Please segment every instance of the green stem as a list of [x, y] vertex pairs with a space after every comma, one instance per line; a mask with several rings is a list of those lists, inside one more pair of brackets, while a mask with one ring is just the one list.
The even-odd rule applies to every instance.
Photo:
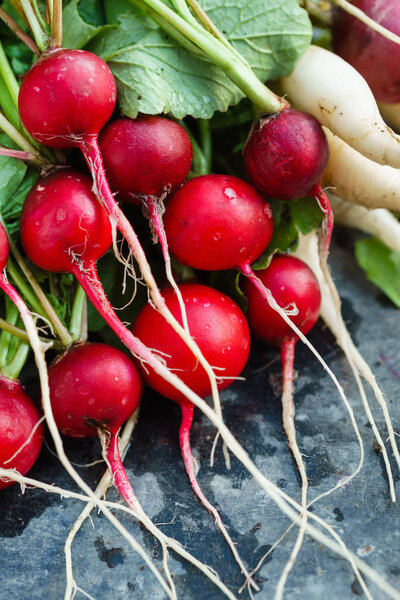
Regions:
[[0, 7], [0, 17], [6, 24], [15, 34], [22, 41], [27, 45], [35, 55], [39, 55], [40, 51], [34, 42], [18, 25], [8, 14], [4, 9]]
[[48, 162], [43, 158], [42, 158], [35, 147], [28, 141], [26, 139], [2, 113], [0, 113], [0, 127], [20, 149], [33, 155], [32, 161], [40, 170]]
[[86, 295], [82, 287], [78, 284], [73, 303], [70, 322], [69, 332], [74, 341], [84, 341], [81, 336], [87, 337], [83, 331], [83, 325], [87, 299]]
[[[0, 367], [6, 366], [9, 347], [12, 335], [9, 331], [2, 330], [0, 337]], [[10, 324], [11, 326], [15, 326], [18, 320], [19, 312], [16, 306], [11, 302], [7, 296], [5, 296], [6, 312], [6, 322]]]
[[[222, 68], [225, 73], [249, 99], [257, 105], [261, 111], [269, 113], [274, 113], [278, 112], [284, 108], [285, 102], [268, 89], [257, 77], [252, 70], [249, 65], [241, 61], [234, 52], [233, 52], [207, 31], [198, 29], [183, 19], [173, 11], [166, 6], [161, 0], [139, 0], [143, 3], [152, 8], [161, 16], [172, 25], [175, 30], [197, 46], [212, 60]], [[175, 37], [175, 33], [170, 34]]]
[[6, 85], [12, 99], [16, 107], [18, 106], [18, 100], [19, 88], [18, 83], [12, 70], [2, 44], [0, 40], [0, 74]]
[[209, 172], [207, 161], [202, 149], [186, 124], [183, 120], [179, 121], [180, 125], [184, 128], [188, 135], [190, 139], [192, 147], [193, 153], [192, 165], [191, 169], [191, 173], [190, 177], [193, 177], [208, 174]]
[[[5, 332], [9, 333], [13, 336], [18, 338], [27, 343], [29, 343], [29, 338], [25, 330], [22, 329], [11, 324], [4, 319], [0, 318], [0, 329]], [[60, 350], [64, 349], [64, 345], [59, 341], [47, 338], [39, 337], [40, 341], [47, 346], [50, 345], [56, 350]]]
[[37, 46], [41, 52], [45, 52], [48, 48], [48, 37], [41, 27], [40, 24], [30, 3], [29, 0], [19, 0], [20, 5], [24, 12], [24, 14], [31, 30], [35, 40]]
[[200, 137], [202, 152], [204, 156], [206, 163], [206, 171], [204, 174], [210, 173], [212, 168], [212, 140], [210, 124], [210, 120], [199, 119], [198, 123], [199, 125]]
[[26, 263], [14, 242], [10, 236], [8, 236], [9, 240], [10, 251], [18, 263], [22, 271], [40, 302], [39, 306], [41, 311], [38, 313], [47, 317], [53, 327], [55, 332], [65, 346], [69, 346], [73, 341], [67, 329], [61, 321], [54, 308], [43, 291], [30, 269]]
[[21, 341], [11, 361], [5, 366], [1, 370], [2, 374], [6, 377], [13, 379], [18, 379], [21, 371], [26, 362], [30, 349], [30, 344]]
[[20, 125], [20, 119], [19, 114], [17, 109], [6, 85], [0, 77], [0, 106], [7, 120], [17, 129]]
[[25, 280], [21, 275], [16, 267], [9, 258], [7, 265], [7, 271], [14, 283], [18, 288], [25, 299], [36, 313], [46, 318], [46, 314], [43, 308], [39, 302], [37, 298], [30, 287]]
[[47, 35], [48, 33], [48, 28], [47, 24], [43, 18], [38, 6], [37, 1], [38, 0], [31, 0], [34, 12], [39, 23], [43, 31], [45, 31]]
[[53, 0], [46, 0], [46, 18], [49, 24], [51, 29], [53, 22], [53, 16], [54, 12], [53, 5]]

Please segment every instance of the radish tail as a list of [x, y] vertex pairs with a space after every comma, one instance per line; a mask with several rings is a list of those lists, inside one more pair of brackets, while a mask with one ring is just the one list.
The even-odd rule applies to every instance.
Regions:
[[[204, 495], [197, 481], [194, 469], [194, 461], [191, 450], [190, 441], [190, 430], [193, 420], [195, 406], [191, 403], [181, 403], [182, 419], [179, 433], [179, 437], [181, 452], [185, 467], [187, 473], [193, 490], [203, 505], [213, 516], [218, 527], [226, 541], [237, 563], [245, 577], [249, 579], [249, 574], [238, 553], [234, 543], [223, 524], [220, 516], [217, 510], [210, 503]], [[250, 578], [249, 583], [257, 590], [260, 588]]]
[[[109, 216], [112, 225], [116, 226], [121, 233], [138, 264], [149, 291], [152, 300], [155, 307], [188, 347], [204, 369], [209, 377], [214, 405], [218, 417], [223, 420], [221, 406], [215, 373], [209, 363], [204, 357], [197, 344], [180, 324], [168, 309], [152, 274], [151, 269], [140, 243], [131, 225], [115, 200], [107, 181], [101, 154], [96, 135], [81, 143], [80, 148], [91, 172], [94, 184], [94, 192]], [[228, 451], [225, 450], [225, 460], [229, 461]]]
[[[296, 439], [295, 420], [294, 422], [295, 408], [293, 398], [293, 372], [296, 338], [293, 337], [284, 341], [281, 350], [282, 373], [283, 377], [282, 408], [283, 424], [287, 438], [299, 472], [301, 477], [302, 484], [301, 497], [301, 506], [306, 511], [307, 507], [307, 499], [308, 481], [302, 456], [298, 447]], [[298, 532], [298, 536], [290, 557], [285, 566], [281, 574], [277, 587], [275, 595], [275, 600], [281, 600], [283, 596], [283, 591], [288, 575], [294, 564], [301, 547], [304, 537], [307, 520], [306, 512], [302, 513], [303, 520]]]
[[320, 207], [323, 213], [323, 217], [322, 226], [319, 238], [319, 252], [321, 263], [324, 266], [327, 262], [333, 229], [334, 218], [332, 209], [329, 200], [327, 196], [318, 183], [313, 193], [314, 193], [314, 196]]

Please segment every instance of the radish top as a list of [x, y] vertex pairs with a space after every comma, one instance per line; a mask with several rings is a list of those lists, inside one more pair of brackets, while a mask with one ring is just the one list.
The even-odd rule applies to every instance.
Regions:
[[20, 116], [25, 127], [34, 138], [48, 146], [59, 148], [71, 148], [79, 145], [85, 137], [97, 135], [111, 116], [115, 108], [117, 95], [115, 81], [110, 69], [103, 60], [94, 54], [82, 50], [56, 49], [43, 54], [27, 73], [22, 82], [18, 100]]
[[[23, 475], [27, 473], [35, 462], [39, 454], [44, 436], [43, 426], [39, 425], [31, 439], [11, 461], [7, 462], [23, 445], [28, 439], [41, 416], [36, 406], [23, 390], [19, 381], [10, 379], [0, 376], [0, 467], [5, 468], [15, 469]], [[13, 482], [4, 482], [0, 480], [0, 489], [10, 486]]]
[[97, 261], [110, 247], [112, 242], [111, 227], [107, 214], [96, 199], [92, 191], [92, 179], [75, 171], [68, 169], [54, 172], [38, 180], [27, 196], [21, 215], [20, 229], [21, 241], [28, 256], [37, 266], [52, 272], [71, 272], [71, 265], [75, 263], [89, 264]]
[[52, 407], [55, 420], [61, 433], [73, 437], [97, 437], [97, 427], [109, 431], [118, 430], [134, 411], [139, 403], [142, 385], [138, 371], [131, 359], [119, 350], [105, 344], [92, 343], [76, 346], [49, 366], [49, 382]]
[[[266, 269], [256, 272], [262, 282], [271, 292], [277, 303], [283, 308], [294, 303], [299, 311], [297, 315], [289, 317], [304, 335], [313, 327], [318, 319], [321, 300], [321, 294], [317, 280], [310, 268], [301, 260], [289, 255], [275, 255]], [[271, 345], [281, 347], [282, 343], [287, 339], [296, 337], [293, 331], [277, 312], [267, 305], [264, 299], [247, 278], [242, 285], [243, 289], [248, 301], [247, 319], [256, 336]]]
[[[217, 377], [235, 377], [240, 374], [246, 363], [250, 348], [250, 340], [247, 322], [240, 308], [226, 295], [207, 286], [196, 284], [181, 284], [180, 288], [186, 309], [190, 333], [194, 337], [206, 359], [216, 370]], [[167, 365], [170, 369], [177, 370], [177, 374], [194, 392], [203, 397], [209, 395], [211, 391], [209, 377], [185, 344], [161, 315], [148, 304], [142, 309], [133, 326], [133, 333], [147, 346], [163, 353]], [[164, 396], [182, 404], [188, 402], [184, 396], [158, 375], [147, 365], [140, 365], [143, 376], [146, 382]], [[182, 322], [181, 311], [177, 297], [172, 289], [163, 290], [163, 296], [168, 307], [176, 318]], [[234, 379], [221, 379], [218, 384], [218, 389], [224, 389], [232, 383]]]
[[118, 193], [123, 200], [133, 201], [135, 195], [153, 195], [160, 197], [166, 192], [174, 191], [186, 178], [190, 169], [192, 158], [192, 149], [189, 137], [184, 129], [176, 122], [163, 117], [143, 115], [134, 120], [127, 118], [122, 118], [107, 124], [100, 134], [99, 142], [108, 179], [112, 190]]
[[195, 268], [205, 270], [222, 270], [236, 267], [246, 262], [253, 262], [263, 253], [270, 241], [273, 229], [272, 211], [262, 195], [252, 186], [239, 178], [228, 175], [205, 175], [192, 179], [184, 184], [169, 200], [164, 218], [164, 224], [171, 252], [183, 263]]
[[321, 126], [315, 118], [307, 114], [288, 108], [277, 114], [262, 116], [255, 121], [244, 151], [244, 156], [246, 171], [253, 185], [267, 196], [281, 200], [289, 200], [301, 198], [312, 193], [313, 188], [318, 184], [321, 178], [329, 157], [329, 146]]

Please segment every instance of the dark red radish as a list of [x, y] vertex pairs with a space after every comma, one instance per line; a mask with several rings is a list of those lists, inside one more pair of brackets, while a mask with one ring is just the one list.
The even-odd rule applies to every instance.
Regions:
[[263, 197], [253, 186], [238, 178], [228, 175], [215, 175], [211, 174], [193, 178], [184, 184], [169, 200], [164, 218], [164, 224], [171, 251], [179, 261], [196, 269], [209, 270], [221, 270], [239, 267], [244, 263], [252, 263], [264, 252], [270, 241], [273, 230], [272, 210]]
[[[19, 381], [0, 376], [0, 467], [6, 469], [14, 469], [24, 476], [31, 469], [38, 457], [44, 437], [44, 430], [42, 424], [37, 425], [41, 418], [39, 411], [33, 401], [24, 391]], [[0, 479], [0, 489], [10, 486], [15, 481]]]
[[320, 255], [326, 262], [333, 226], [333, 216], [328, 199], [321, 188], [320, 181], [329, 159], [329, 146], [321, 125], [313, 116], [286, 107], [280, 113], [258, 117], [254, 123], [244, 150], [244, 161], [247, 174], [254, 186], [268, 197], [283, 200], [294, 200], [309, 195], [315, 197], [325, 215], [320, 242]]
[[112, 191], [118, 193], [118, 197], [125, 201], [132, 202], [140, 204], [143, 197], [154, 196], [159, 199], [167, 193], [173, 192], [186, 178], [190, 170], [192, 159], [192, 146], [188, 135], [181, 125], [170, 119], [159, 116], [141, 115], [135, 119], [121, 118], [107, 124], [103, 129], [99, 137], [99, 143], [102, 154], [108, 180]]
[[[250, 340], [247, 322], [239, 307], [226, 295], [207, 286], [187, 283], [179, 286], [185, 305], [189, 328], [205, 357], [216, 371], [219, 390], [228, 387], [241, 372], [247, 361], [250, 348]], [[139, 314], [133, 326], [133, 333], [147, 346], [161, 353], [168, 368], [177, 372], [182, 380], [202, 398], [210, 394], [211, 388], [208, 376], [176, 333], [150, 305], [146, 305]], [[153, 388], [164, 396], [178, 402], [182, 411], [182, 419], [179, 434], [182, 457], [193, 489], [201, 502], [214, 517], [217, 525], [227, 541], [239, 565], [245, 574], [246, 570], [231, 539], [222, 523], [219, 513], [209, 502], [204, 495], [196, 479], [190, 444], [190, 433], [194, 412], [194, 404], [164, 380], [149, 366], [138, 363], [145, 381]], [[173, 290], [169, 289], [162, 293], [168, 307], [177, 319], [181, 320], [180, 304]]]
[[[170, 256], [162, 216], [164, 212], [164, 202], [168, 195], [183, 183], [189, 172], [192, 160], [192, 146], [188, 135], [181, 125], [164, 117], [143, 115], [134, 120], [125, 117], [107, 124], [100, 134], [99, 143], [107, 175], [112, 191], [118, 194], [119, 199], [143, 205], [143, 213], [149, 218], [155, 243], [159, 239], [164, 259], [167, 278], [179, 297], [179, 291], [172, 273]], [[183, 304], [181, 301], [181, 310], [184, 316], [183, 325], [188, 330]]]
[[[289, 444], [302, 480], [302, 507], [306, 510], [308, 482], [302, 455], [297, 444], [295, 422], [295, 407], [293, 399], [293, 374], [295, 347], [298, 337], [278, 313], [269, 306], [265, 306], [265, 297], [246, 279], [243, 283], [243, 290], [247, 298], [248, 304], [247, 317], [252, 331], [259, 338], [267, 343], [280, 348], [282, 367], [282, 412], [283, 424]], [[270, 290], [278, 305], [283, 308], [292, 302], [296, 305], [298, 313], [291, 318], [303, 335], [307, 334], [318, 319], [321, 300], [321, 294], [317, 280], [310, 268], [301, 260], [289, 255], [276, 255], [272, 259], [268, 267], [258, 273], [260, 279], [264, 286]], [[288, 570], [290, 569], [295, 560], [304, 536], [307, 517], [303, 514], [303, 523], [299, 530], [298, 538], [293, 550]]]
[[[344, 10], [337, 9], [334, 14], [334, 22], [332, 28], [332, 42], [334, 51], [361, 73], [368, 83], [376, 99], [382, 102], [395, 103], [400, 101], [400, 76], [399, 72], [400, 54], [400, 46], [386, 38]], [[395, 34], [400, 36], [400, 3], [396, 0], [353, 0], [352, 5], [361, 10], [376, 22]]]

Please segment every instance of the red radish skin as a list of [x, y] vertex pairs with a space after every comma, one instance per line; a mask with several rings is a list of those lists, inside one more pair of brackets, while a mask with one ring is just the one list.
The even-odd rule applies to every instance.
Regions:
[[[301, 453], [297, 445], [295, 423], [295, 407], [293, 399], [293, 375], [295, 343], [299, 340], [291, 328], [274, 309], [265, 305], [265, 297], [256, 289], [248, 279], [243, 282], [243, 289], [248, 301], [248, 307], [247, 316], [251, 329], [257, 337], [269, 344], [280, 348], [281, 352], [282, 374], [282, 412], [283, 424], [289, 444], [302, 480], [302, 506], [305, 510], [307, 506], [307, 497], [308, 481]], [[301, 260], [289, 255], [275, 255], [266, 269], [258, 272], [260, 280], [265, 287], [270, 290], [277, 303], [283, 308], [291, 302], [295, 303], [299, 313], [291, 318], [303, 335], [307, 334], [318, 320], [321, 300], [321, 294], [317, 280], [310, 268]], [[306, 522], [306, 516], [304, 520], [290, 558], [283, 571], [277, 588], [283, 590], [285, 582], [300, 549], [304, 535]]]
[[[180, 289], [185, 305], [190, 330], [207, 360], [217, 370], [217, 374], [224, 378], [218, 384], [219, 390], [228, 387], [241, 372], [247, 361], [250, 348], [250, 338], [247, 322], [239, 307], [227, 296], [207, 286], [196, 284], [181, 284]], [[133, 326], [133, 332], [145, 345], [161, 352], [169, 368], [178, 372], [181, 379], [185, 383], [200, 396], [208, 396], [211, 390], [208, 376], [174, 331], [150, 305], [146, 305], [139, 314]], [[217, 525], [227, 542], [243, 573], [247, 572], [228, 533], [225, 528], [217, 511], [204, 496], [196, 478], [190, 444], [190, 430], [193, 418], [194, 406], [187, 398], [162, 379], [149, 367], [140, 365], [144, 379], [151, 387], [166, 397], [177, 402], [181, 406], [182, 416], [179, 438], [183, 461], [193, 489], [201, 502], [214, 517]], [[177, 319], [181, 319], [179, 303], [173, 291], [169, 289], [163, 292], [166, 304]]]
[[[234, 378], [240, 374], [246, 364], [250, 348], [250, 339], [246, 319], [237, 305], [227, 296], [207, 286], [196, 284], [183, 284], [179, 286], [185, 304], [190, 330], [207, 360], [216, 370], [217, 376]], [[187, 347], [161, 316], [148, 304], [141, 310], [133, 326], [133, 333], [146, 345], [162, 353], [169, 368], [178, 372], [181, 379], [202, 398], [212, 393], [208, 376]], [[186, 397], [147, 367], [141, 369], [145, 381], [162, 395], [175, 401], [182, 405], [188, 403]], [[173, 290], [168, 289], [162, 293], [168, 307], [177, 319], [181, 320], [179, 304]], [[221, 379], [217, 386], [221, 390], [232, 384], [233, 379]]]
[[192, 179], [184, 184], [169, 200], [164, 219], [164, 224], [171, 251], [178, 260], [194, 268], [204, 270], [220, 270], [238, 267], [245, 262], [252, 263], [264, 252], [270, 241], [273, 230], [272, 212], [262, 195], [252, 186], [241, 179], [228, 175], [205, 175]]
[[142, 385], [140, 376], [132, 360], [120, 351], [108, 345], [97, 343], [78, 345], [56, 360], [49, 368], [49, 381], [54, 418], [61, 433], [73, 437], [97, 437], [97, 429], [106, 430], [118, 430], [134, 411], [137, 407], [140, 397]]
[[320, 240], [320, 254], [324, 263], [327, 259], [333, 227], [333, 214], [327, 197], [321, 188], [320, 181], [329, 159], [329, 145], [320, 123], [313, 116], [286, 107], [278, 114], [259, 117], [254, 123], [244, 150], [244, 159], [247, 175], [255, 187], [269, 197], [281, 200], [295, 200], [311, 194], [315, 198], [324, 214], [324, 218]]
[[[334, 13], [336, 17], [332, 29], [332, 39], [334, 51], [361, 73], [368, 83], [376, 99], [381, 102], [396, 103], [400, 101], [400, 78], [398, 66], [400, 62], [400, 49], [399, 45], [387, 39], [354, 17], [343, 10], [338, 10]], [[400, 3], [396, 0], [354, 0], [352, 4], [363, 11], [376, 22], [396, 34], [400, 36]]]
[[[31, 469], [39, 455], [44, 437], [44, 430], [41, 423], [35, 430], [29, 442], [24, 446], [41, 417], [39, 411], [34, 403], [24, 391], [19, 381], [0, 376], [0, 467], [7, 469], [14, 469], [24, 476]], [[5, 481], [0, 478], [0, 490], [14, 484], [14, 481]]]
[[5, 230], [3, 226], [0, 223], [0, 271], [3, 271], [7, 265], [9, 253], [9, 245], [7, 235]]
[[155, 196], [159, 198], [168, 192], [173, 192], [186, 178], [190, 170], [192, 159], [192, 148], [189, 137], [184, 129], [176, 122], [160, 116], [147, 116], [143, 115], [133, 120], [125, 117], [114, 121], [106, 125], [99, 136], [99, 143], [102, 154], [108, 180], [113, 191], [118, 193], [118, 197], [125, 201], [140, 203], [143, 196]]
[[110, 118], [116, 105], [117, 92], [114, 78], [109, 68], [101, 58], [87, 51], [67, 49], [55, 49], [43, 54], [23, 78], [19, 94], [19, 111], [21, 119], [29, 133], [40, 142], [48, 146], [58, 148], [67, 148], [78, 147], [86, 137], [97, 136], [100, 130]]

